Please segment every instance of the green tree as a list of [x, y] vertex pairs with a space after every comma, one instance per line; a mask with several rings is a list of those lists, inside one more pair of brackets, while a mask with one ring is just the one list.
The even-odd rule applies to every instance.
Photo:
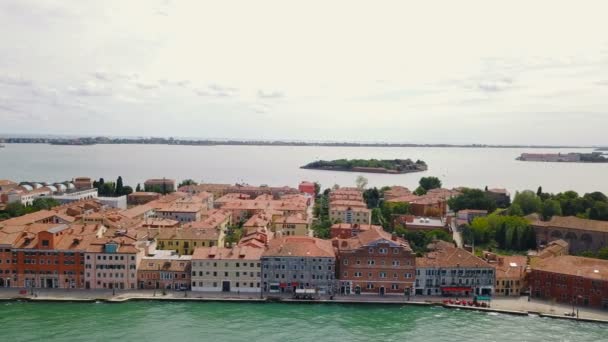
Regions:
[[60, 205], [60, 203], [56, 200], [52, 198], [48, 198], [40, 197], [41, 198], [37, 198], [33, 201], [32, 206], [35, 211], [44, 210], [48, 210], [52, 208]]
[[184, 186], [194, 185], [198, 185], [198, 183], [192, 179], [184, 179], [178, 186], [178, 188], [180, 188]]
[[597, 220], [601, 220], [608, 221], [608, 203], [604, 202], [599, 202], [599, 201], [594, 203], [593, 207], [589, 209], [589, 219]]
[[315, 198], [319, 197], [321, 189], [321, 184], [318, 182], [314, 182], [315, 192]]
[[140, 183], [138, 183], [135, 190], [137, 192], [141, 192], [142, 190]]
[[117, 179], [115, 189], [115, 195], [118, 196], [122, 196], [123, 194], [123, 187], [124, 187], [122, 178], [120, 175]]
[[541, 210], [541, 215], [543, 220], [549, 220], [554, 216], [561, 216], [562, 214], [560, 203], [558, 200], [551, 199], [547, 199], [542, 203]]
[[376, 208], [379, 206], [380, 198], [381, 195], [379, 190], [375, 187], [374, 188], [370, 188], [366, 189], [363, 193], [363, 197], [367, 205], [367, 207], [371, 209]]
[[419, 186], [415, 189], [414, 193], [415, 195], [420, 196], [425, 195], [427, 192], [427, 190], [421, 186]]
[[524, 216], [524, 213], [522, 209], [519, 204], [515, 203], [514, 203], [509, 207], [508, 211], [509, 215], [516, 216]]
[[11, 202], [6, 205], [4, 211], [11, 217], [16, 217], [24, 215], [27, 211], [25, 206], [19, 202]]
[[441, 188], [442, 184], [441, 180], [439, 178], [432, 176], [428, 176], [430, 177], [422, 177], [419, 181], [419, 186], [426, 190], [427, 191], [432, 189]]
[[543, 192], [542, 191], [542, 186], [539, 186], [537, 190], [536, 194], [538, 197], [542, 197]]
[[537, 212], [540, 212], [541, 205], [541, 201], [539, 197], [532, 191], [528, 190], [525, 190], [521, 192], [516, 192], [516, 194], [512, 204], [513, 205], [518, 204], [522, 211], [524, 215], [526, 215]]
[[466, 209], [472, 209], [487, 210], [488, 212], [492, 212], [496, 209], [497, 205], [495, 200], [487, 195], [487, 193], [479, 189], [464, 189], [461, 191], [461, 195], [453, 197], [448, 200], [448, 203], [451, 209], [455, 211], [458, 211]]
[[608, 260], [608, 247], [602, 247], [597, 253], [597, 257], [601, 259]]
[[122, 195], [128, 195], [132, 193], [133, 193], [133, 188], [130, 186], [124, 186], [123, 188]]

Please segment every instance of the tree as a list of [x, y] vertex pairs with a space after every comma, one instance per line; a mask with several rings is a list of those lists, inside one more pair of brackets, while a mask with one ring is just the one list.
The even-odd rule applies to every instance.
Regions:
[[122, 195], [128, 195], [132, 193], [133, 193], [133, 188], [130, 186], [124, 186], [123, 188]]
[[432, 176], [428, 176], [430, 177], [422, 177], [419, 181], [419, 186], [426, 190], [427, 191], [432, 189], [441, 188], [442, 184], [441, 180], [439, 178]]
[[370, 188], [366, 189], [363, 193], [363, 197], [369, 209], [377, 208], [379, 206], [380, 198], [380, 192], [375, 186], [374, 188]]
[[368, 179], [365, 177], [361, 175], [358, 175], [355, 181], [356, 187], [360, 190], [364, 190], [368, 183]]
[[542, 191], [542, 186], [539, 186], [537, 190], [536, 194], [538, 197], [542, 197], [543, 192]]
[[589, 209], [589, 219], [597, 220], [601, 220], [608, 221], [608, 203], [604, 202], [596, 202], [593, 207]]
[[608, 247], [602, 247], [597, 253], [597, 257], [601, 259], [608, 260]]
[[554, 216], [561, 216], [562, 214], [562, 210], [559, 201], [552, 199], [547, 199], [542, 203], [541, 210], [541, 215], [543, 220], [549, 220]]
[[520, 192], [517, 191], [512, 205], [518, 204], [522, 211], [525, 216], [532, 213], [539, 212], [541, 207], [541, 200], [533, 191], [527, 190]]
[[318, 182], [314, 182], [315, 194], [315, 198], [319, 197], [319, 196], [321, 189], [321, 184]]
[[448, 200], [448, 204], [452, 210], [457, 211], [467, 209], [472, 209], [487, 210], [489, 213], [495, 210], [497, 206], [496, 201], [487, 195], [487, 193], [479, 189], [463, 189], [460, 196], [453, 197]]
[[184, 186], [194, 185], [198, 185], [199, 184], [195, 181], [191, 179], [184, 179], [178, 186], [178, 188], [180, 188]]
[[142, 191], [140, 183], [138, 183], [135, 190], [136, 192], [140, 192]]
[[513, 204], [512, 204], [508, 210], [509, 215], [516, 216], [524, 216], [524, 213], [522, 209], [519, 204], [515, 203]]
[[32, 206], [35, 211], [44, 210], [48, 210], [52, 208], [60, 205], [60, 203], [56, 200], [52, 198], [48, 198], [40, 197], [41, 198], [37, 198], [33, 201]]
[[121, 176], [120, 176], [117, 178], [115, 190], [115, 195], [118, 196], [122, 196], [123, 194], [123, 181]]
[[427, 190], [421, 186], [419, 186], [415, 189], [414, 193], [415, 195], [420, 196], [425, 195], [427, 192]]

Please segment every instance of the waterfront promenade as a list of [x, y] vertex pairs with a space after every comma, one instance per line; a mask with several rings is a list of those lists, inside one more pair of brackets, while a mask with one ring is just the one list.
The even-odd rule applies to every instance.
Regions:
[[[235, 302], [267, 302], [268, 298], [249, 293], [235, 294], [228, 294], [217, 292], [166, 291], [164, 295], [162, 290], [136, 290], [130, 291], [94, 290], [34, 289], [34, 296], [29, 289], [26, 294], [20, 293], [24, 289], [6, 288], [0, 288], [0, 300], [22, 300], [46, 302], [89, 302], [102, 301], [112, 303], [118, 303], [136, 300], [183, 301], [212, 301]], [[334, 296], [331, 300], [328, 296], [312, 301], [304, 301], [294, 300], [289, 296], [272, 296], [273, 299], [280, 299], [281, 302], [304, 303], [367, 304], [406, 305], [441, 305], [454, 309], [470, 309], [520, 315], [536, 314], [547, 317], [567, 319], [572, 319], [563, 314], [573, 310], [573, 306], [535, 299], [530, 300], [525, 296], [513, 298], [501, 297], [492, 298], [489, 308], [476, 308], [444, 305], [443, 300], [448, 298], [433, 296], [413, 296], [409, 298], [395, 295], [380, 296], [370, 295], [361, 295], [359, 296]], [[579, 315], [579, 319], [608, 323], [608, 312], [584, 307], [575, 307]]]

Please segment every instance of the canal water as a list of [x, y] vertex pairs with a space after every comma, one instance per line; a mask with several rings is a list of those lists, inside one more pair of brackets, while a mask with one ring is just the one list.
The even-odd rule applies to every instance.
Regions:
[[599, 324], [558, 320], [547, 318], [527, 317], [430, 307], [378, 305], [298, 304], [185, 302], [133, 302], [117, 304], [0, 302], [0, 325], [3, 341], [170, 341], [174, 342], [195, 341], [448, 341], [607, 341], [608, 337], [606, 327]]

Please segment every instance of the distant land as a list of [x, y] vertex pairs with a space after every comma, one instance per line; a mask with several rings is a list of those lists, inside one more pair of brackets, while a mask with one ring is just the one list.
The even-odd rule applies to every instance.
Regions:
[[82, 146], [86, 145], [105, 144], [141, 144], [174, 145], [208, 146], [231, 145], [270, 146], [324, 146], [347, 147], [425, 147], [468, 148], [595, 148], [608, 150], [606, 147], [589, 146], [529, 145], [524, 145], [506, 144], [502, 145], [482, 144], [444, 144], [440, 143], [434, 144], [406, 143], [376, 142], [358, 142], [306, 141], [272, 140], [205, 139], [181, 138], [147, 137], [108, 137], [104, 136], [92, 137], [61, 137], [39, 136], [35, 137], [29, 136], [18, 137], [14, 135], [5, 134], [4, 137], [0, 136], [0, 143], [27, 143]]
[[565, 153], [549, 154], [527, 153], [523, 153], [516, 159], [521, 161], [544, 162], [554, 162], [577, 163], [608, 163], [608, 158], [604, 157], [601, 152], [594, 152], [590, 153]]
[[401, 174], [406, 173], [426, 171], [427, 169], [427, 165], [424, 161], [418, 160], [414, 162], [410, 159], [395, 159], [389, 160], [365, 159], [338, 159], [340, 160], [325, 161], [323, 160], [312, 162], [301, 167], [303, 169], [310, 169], [336, 171], [364, 172], [373, 173]]

